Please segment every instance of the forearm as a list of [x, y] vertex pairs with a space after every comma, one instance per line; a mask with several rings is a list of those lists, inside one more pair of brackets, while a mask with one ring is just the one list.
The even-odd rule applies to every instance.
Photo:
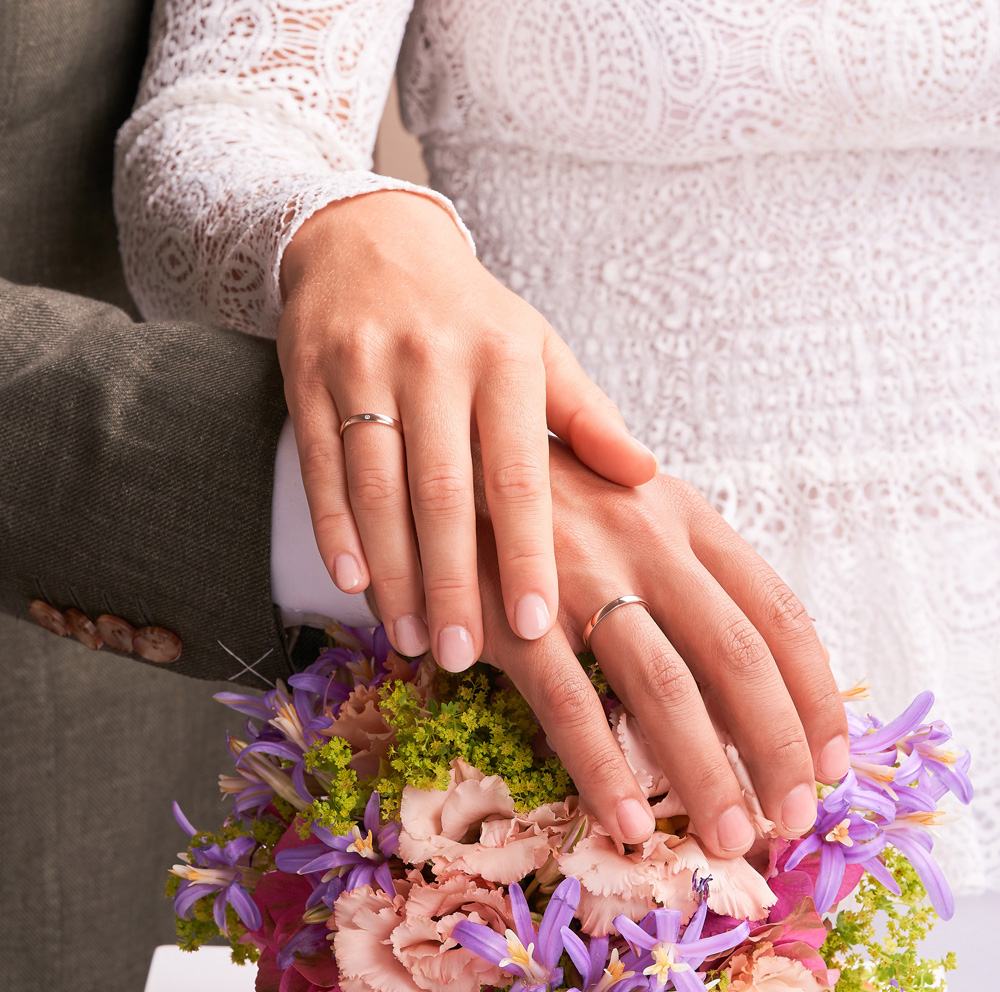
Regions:
[[[285, 412], [278, 364], [270, 344], [219, 330], [187, 324], [137, 325], [114, 307], [48, 290], [22, 287], [0, 280], [0, 534], [0, 610], [27, 618], [30, 603], [40, 599], [61, 612], [73, 606], [92, 620], [111, 613], [136, 628], [153, 625], [174, 634], [182, 643], [181, 657], [170, 664], [170, 670], [201, 678], [228, 678], [241, 668], [219, 644], [250, 663], [271, 652], [256, 670], [272, 680], [290, 672], [283, 633], [272, 603], [270, 583], [270, 516], [275, 448]], [[245, 673], [238, 681], [264, 688], [260, 679]]]
[[[272, 30], [245, 34], [238, 22], [243, 8], [226, 0], [213, 0], [209, 17], [199, 18], [188, 3], [166, 0], [153, 27], [153, 41], [136, 109], [119, 133], [116, 149], [115, 200], [125, 271], [133, 295], [146, 319], [188, 319], [218, 324], [254, 334], [274, 337], [281, 310], [279, 275], [283, 251], [302, 223], [325, 205], [376, 190], [410, 190], [436, 200], [454, 219], [471, 246], [471, 238], [448, 199], [433, 190], [371, 172], [371, 152], [410, 5], [406, 0], [363, 0], [348, 7], [319, 3], [306, 24], [276, 12]], [[332, 49], [353, 53], [356, 66], [317, 54]], [[274, 63], [280, 49], [286, 62]]]

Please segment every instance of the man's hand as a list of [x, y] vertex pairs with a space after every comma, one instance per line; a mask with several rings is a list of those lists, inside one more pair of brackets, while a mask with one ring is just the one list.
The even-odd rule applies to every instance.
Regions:
[[634, 593], [650, 604], [651, 615], [638, 605], [616, 609], [594, 629], [590, 644], [613, 691], [640, 723], [670, 781], [690, 813], [692, 828], [710, 851], [727, 858], [745, 853], [756, 838], [744, 811], [741, 789], [714, 731], [708, 711], [729, 730], [750, 771], [764, 812], [786, 838], [800, 835], [812, 826], [815, 814], [815, 779], [833, 783], [847, 771], [849, 760], [845, 711], [823, 647], [803, 606], [776, 574], [686, 482], [664, 475], [634, 490], [609, 483], [582, 465], [565, 445], [553, 440], [550, 453], [556, 559], [561, 592], [559, 622], [546, 636], [529, 643], [514, 636], [506, 620], [488, 508], [481, 494], [478, 503], [479, 576], [485, 631], [484, 660], [503, 669], [530, 703], [586, 803], [613, 836], [629, 844], [647, 839], [654, 826], [646, 799], [613, 736], [596, 693], [575, 655], [584, 648], [582, 631], [596, 610], [618, 596]]

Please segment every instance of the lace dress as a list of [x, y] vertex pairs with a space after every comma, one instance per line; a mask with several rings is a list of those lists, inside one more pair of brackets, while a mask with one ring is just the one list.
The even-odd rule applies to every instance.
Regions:
[[[926, 686], [938, 695], [937, 711], [973, 749], [977, 801], [937, 850], [958, 892], [1000, 887], [1000, 487], [1000, 5], [977, 0], [379, 0], [160, 0], [154, 18], [152, 47], [135, 112], [119, 134], [116, 198], [125, 268], [144, 316], [219, 322], [253, 334], [273, 336], [280, 311], [277, 276], [282, 250], [302, 220], [327, 202], [375, 189], [412, 189], [433, 197], [453, 214], [486, 267], [545, 315], [671, 473], [693, 482], [795, 589], [815, 617], [843, 684], [869, 674], [885, 715]], [[422, 141], [433, 190], [371, 174], [371, 150], [398, 55], [403, 121]]]

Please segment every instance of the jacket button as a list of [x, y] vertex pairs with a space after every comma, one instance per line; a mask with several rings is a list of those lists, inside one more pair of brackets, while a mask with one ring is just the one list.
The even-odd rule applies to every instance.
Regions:
[[53, 607], [41, 600], [34, 600], [29, 605], [29, 613], [37, 623], [47, 630], [63, 638], [69, 635], [69, 630], [64, 615]]
[[81, 611], [75, 608], [69, 608], [64, 613], [66, 624], [70, 633], [89, 649], [96, 650], [102, 646], [103, 642], [94, 625]]
[[177, 660], [181, 653], [181, 641], [172, 633], [162, 628], [156, 627], [144, 627], [136, 631], [133, 639], [132, 650], [145, 660], [161, 664], [168, 664]]
[[95, 621], [96, 630], [106, 645], [120, 652], [131, 653], [133, 649], [133, 642], [135, 631], [131, 624], [119, 617], [109, 614], [104, 614]]

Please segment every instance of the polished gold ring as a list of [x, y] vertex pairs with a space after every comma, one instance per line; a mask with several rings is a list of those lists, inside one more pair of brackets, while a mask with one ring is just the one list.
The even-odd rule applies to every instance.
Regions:
[[627, 595], [616, 598], [605, 605], [595, 613], [584, 629], [584, 638], [585, 644], [589, 649], [589, 643], [592, 632], [599, 622], [615, 610], [625, 605], [636, 604], [641, 605], [650, 614], [649, 604], [640, 597], [635, 595]]
[[347, 427], [360, 423], [369, 423], [385, 425], [394, 428], [403, 436], [403, 428], [401, 423], [397, 420], [391, 417], [385, 415], [374, 413], [365, 413], [351, 416], [346, 418], [340, 426], [340, 436], [342, 437]]

